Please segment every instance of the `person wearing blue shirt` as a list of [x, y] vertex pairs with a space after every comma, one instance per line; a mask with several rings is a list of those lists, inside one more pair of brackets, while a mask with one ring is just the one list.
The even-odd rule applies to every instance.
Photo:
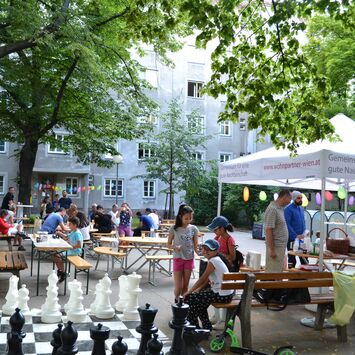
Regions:
[[141, 236], [141, 231], [149, 231], [152, 229], [154, 229], [154, 222], [152, 218], [150, 216], [146, 215], [142, 215], [141, 212], [137, 212], [136, 214], [138, 217], [140, 221], [140, 226], [135, 229], [134, 230], [133, 236]]
[[[284, 213], [289, 235], [287, 246], [287, 250], [293, 250], [293, 243], [295, 242], [296, 238], [300, 239], [304, 239], [304, 233], [306, 228], [305, 223], [304, 210], [302, 206], [302, 196], [301, 192], [297, 191], [293, 191], [292, 196], [292, 202], [285, 208]], [[293, 269], [296, 265], [296, 257], [293, 255], [288, 255], [288, 263], [292, 265]], [[309, 263], [304, 258], [300, 258], [301, 265]]]
[[66, 209], [64, 208], [60, 208], [58, 212], [56, 213], [53, 212], [47, 216], [41, 228], [41, 231], [45, 231], [51, 234], [55, 233], [56, 229], [57, 229], [59, 225], [64, 232], [65, 228], [63, 221], [63, 218], [66, 214]]
[[[74, 248], [66, 252], [68, 256], [72, 255], [79, 256], [82, 254], [83, 241], [83, 237], [79, 229], [80, 222], [79, 218], [75, 217], [69, 218], [69, 223], [70, 233], [67, 235], [61, 232], [56, 232], [59, 236], [70, 244]], [[55, 263], [58, 269], [57, 273], [59, 278], [59, 282], [63, 282], [67, 276], [65, 272], [63, 258], [63, 252], [59, 255], [57, 254], [53, 256], [53, 260]]]

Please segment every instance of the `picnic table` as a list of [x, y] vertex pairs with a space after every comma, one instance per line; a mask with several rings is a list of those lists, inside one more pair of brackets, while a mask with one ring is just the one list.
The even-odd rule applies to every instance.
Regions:
[[[39, 282], [41, 257], [41, 253], [52, 255], [57, 254], [64, 252], [64, 257], [65, 273], [67, 273], [68, 266], [67, 265], [67, 251], [73, 249], [71, 245], [64, 240], [60, 238], [53, 238], [53, 235], [47, 235], [47, 240], [45, 241], [37, 242], [37, 239], [34, 234], [29, 235], [32, 242], [31, 255], [31, 269], [30, 273], [32, 277], [33, 271], [33, 265], [34, 251], [37, 251], [37, 257], [38, 261], [37, 270], [37, 280], [36, 295], [39, 296]], [[64, 295], [66, 295], [66, 287], [67, 281], [65, 278], [64, 283]]]
[[[142, 258], [145, 261], [134, 271], [138, 272], [144, 265], [148, 263], [148, 261], [144, 259], [146, 255], [153, 255], [157, 254], [160, 250], [167, 250], [168, 238], [164, 238], [154, 237], [155, 238], [147, 237], [122, 237], [118, 240], [121, 242], [124, 242], [124, 244], [132, 244], [128, 248], [124, 246], [125, 249], [127, 249], [127, 253], [125, 261], [125, 267], [124, 269], [126, 272], [139, 262]], [[128, 257], [130, 253], [131, 255], [132, 250], [136, 250], [141, 254], [130, 264], [128, 264]]]

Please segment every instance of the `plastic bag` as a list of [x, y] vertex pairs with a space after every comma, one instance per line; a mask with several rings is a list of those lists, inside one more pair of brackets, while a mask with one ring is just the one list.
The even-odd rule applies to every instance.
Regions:
[[349, 323], [353, 313], [355, 309], [355, 274], [351, 275], [346, 274], [342, 272], [337, 271], [333, 272], [334, 296], [334, 306], [335, 310], [334, 313], [330, 319], [331, 322], [339, 326], [343, 326]]

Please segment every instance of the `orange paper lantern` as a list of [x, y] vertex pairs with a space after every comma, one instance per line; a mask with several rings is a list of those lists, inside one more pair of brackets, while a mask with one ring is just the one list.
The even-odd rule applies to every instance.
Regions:
[[247, 202], [248, 201], [250, 196], [249, 189], [247, 186], [245, 188], [244, 186], [243, 193], [243, 198], [244, 202]]

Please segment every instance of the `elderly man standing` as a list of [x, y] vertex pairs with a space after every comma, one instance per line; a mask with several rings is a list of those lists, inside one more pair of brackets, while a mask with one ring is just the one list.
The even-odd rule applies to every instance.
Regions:
[[281, 190], [279, 193], [278, 198], [270, 203], [265, 212], [265, 222], [264, 220], [266, 239], [266, 272], [282, 272], [284, 268], [284, 261], [286, 248], [288, 240], [288, 231], [284, 213], [284, 207], [290, 203], [291, 199], [291, 194], [289, 190]]
[[[302, 193], [298, 191], [293, 191], [292, 196], [293, 203], [291, 203], [285, 208], [284, 213], [289, 235], [287, 247], [288, 250], [292, 250], [296, 238], [300, 239], [304, 239], [304, 233], [306, 228], [305, 223], [304, 210], [302, 206]], [[293, 255], [289, 255], [288, 260], [289, 264], [291, 264], [293, 268], [296, 266], [296, 257]], [[304, 258], [300, 258], [301, 265], [309, 263]]]

